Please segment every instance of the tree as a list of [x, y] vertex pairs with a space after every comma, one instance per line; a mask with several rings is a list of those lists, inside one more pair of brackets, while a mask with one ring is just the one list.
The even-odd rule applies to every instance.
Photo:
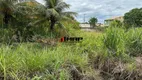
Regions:
[[[12, 29], [13, 31], [13, 35], [16, 34], [17, 36], [17, 40], [19, 39], [20, 41], [20, 37], [24, 38], [25, 39], [33, 34], [31, 30], [30, 32], [31, 26], [29, 26], [29, 23], [36, 20], [37, 18], [36, 14], [37, 14], [40, 7], [38, 6], [42, 6], [40, 4], [33, 0], [29, 0], [27, 1], [25, 0], [21, 2], [22, 1], [16, 0], [0, 0], [0, 18], [2, 15], [2, 21], [6, 28], [7, 26], [8, 28], [6, 29]], [[9, 25], [10, 27], [8, 27]]]
[[97, 22], [98, 22], [97, 18], [93, 17], [89, 20], [89, 24], [94, 27], [95, 27]]
[[14, 9], [15, 6], [13, 5], [18, 1], [16, 0], [0, 0], [0, 14], [4, 16], [3, 19], [3, 23], [6, 25], [8, 25], [10, 20], [13, 16], [12, 16]]
[[50, 31], [53, 31], [54, 29], [55, 24], [58, 24], [58, 26], [63, 27], [61, 23], [61, 20], [66, 19], [70, 19], [72, 15], [73, 16], [77, 15], [77, 13], [73, 12], [68, 12], [70, 11], [67, 12], [64, 10], [69, 9], [70, 5], [66, 3], [61, 0], [45, 0], [46, 3], [43, 9], [40, 10], [43, 11], [39, 14], [43, 16], [43, 18], [40, 18], [42, 19], [38, 21], [33, 24], [40, 23], [47, 21], [50, 22]]
[[126, 27], [142, 27], [142, 8], [138, 8], [140, 9], [136, 8], [134, 9], [133, 9], [127, 13], [125, 14], [124, 18], [124, 22]]
[[[15, 5], [16, 7], [15, 6], [15, 11], [13, 13], [14, 18], [15, 16], [15, 20], [11, 21], [12, 25], [11, 23], [13, 29], [15, 30], [17, 35], [18, 35], [18, 31], [20, 34], [19, 36], [21, 37], [21, 35], [24, 41], [28, 39], [32, 39], [31, 38], [34, 34], [33, 35], [34, 31], [33, 28], [35, 28], [35, 26], [30, 26], [29, 24], [32, 22], [36, 21], [38, 18], [38, 16], [36, 14], [40, 13], [38, 11], [42, 5], [39, 3], [33, 0], [33, 1], [30, 0], [28, 1], [21, 2]], [[41, 31], [41, 28], [40, 29]]]

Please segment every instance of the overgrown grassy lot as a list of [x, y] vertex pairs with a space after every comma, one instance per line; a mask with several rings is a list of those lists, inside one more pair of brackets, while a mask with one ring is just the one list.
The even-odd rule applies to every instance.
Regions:
[[[131, 23], [128, 27], [124, 25], [125, 19], [123, 24], [119, 21], [115, 21], [111, 23], [110, 27], [95, 27], [96, 30], [92, 32], [82, 31], [79, 26], [80, 23], [75, 20], [75, 16], [77, 16], [77, 13], [67, 10], [71, 6], [61, 0], [45, 0], [45, 5], [39, 3], [33, 0], [26, 0], [25, 2], [17, 0], [0, 0], [0, 80], [142, 80], [142, 28], [131, 28], [134, 27]], [[59, 39], [64, 36], [75, 37], [83, 37], [83, 41], [77, 43], [75, 42], [59, 42]], [[141, 20], [135, 21], [132, 20], [132, 22], [136, 22], [139, 27], [138, 22], [141, 26]], [[126, 20], [128, 21], [128, 25], [131, 20]]]
[[64, 43], [58, 42], [57, 41], [55, 45], [48, 45], [44, 43], [24, 43], [18, 44], [14, 43], [8, 46], [6, 45], [1, 45], [0, 52], [0, 80], [141, 80], [142, 78], [142, 62], [141, 58], [142, 54], [142, 29], [131, 29], [126, 31], [126, 30], [119, 28], [114, 28], [110, 27], [112, 28], [107, 28], [105, 32], [92, 32], [76, 31], [72, 32], [72, 35], [75, 36], [83, 37], [84, 38], [82, 42], [76, 43], [67, 43], [69, 42]]

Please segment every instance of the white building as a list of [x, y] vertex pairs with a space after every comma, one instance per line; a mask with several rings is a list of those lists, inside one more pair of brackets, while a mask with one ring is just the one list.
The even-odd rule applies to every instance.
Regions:
[[88, 23], [81, 23], [80, 26], [80, 28], [85, 29], [91, 29], [92, 28], [90, 24]]

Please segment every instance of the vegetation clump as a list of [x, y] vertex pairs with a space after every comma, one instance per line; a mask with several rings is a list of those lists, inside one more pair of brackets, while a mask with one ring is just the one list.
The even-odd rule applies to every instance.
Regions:
[[[1, 0], [0, 3], [0, 48], [0, 79], [3, 80], [140, 80], [142, 77], [142, 28], [139, 27], [126, 29], [122, 22], [116, 21], [113, 22], [110, 27], [106, 28], [102, 31], [95, 31], [91, 32], [81, 31], [79, 26], [79, 22], [77, 22], [73, 16], [77, 14], [73, 12], [65, 12], [65, 9], [69, 8], [69, 4], [67, 4], [61, 0], [45, 0], [46, 4], [43, 5], [35, 1], [21, 2], [14, 0]], [[81, 42], [73, 43], [63, 42], [59, 42], [60, 38], [65, 36], [82, 37], [84, 38]], [[97, 21], [96, 17], [90, 20], [90, 24], [94, 25]], [[138, 26], [138, 24], [135, 25]]]
[[142, 27], [142, 8], [137, 8], [133, 9], [127, 13], [125, 13], [124, 20], [125, 25], [127, 28], [132, 27]]

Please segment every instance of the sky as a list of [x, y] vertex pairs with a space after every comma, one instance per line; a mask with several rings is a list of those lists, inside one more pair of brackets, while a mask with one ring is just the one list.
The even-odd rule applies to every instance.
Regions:
[[[124, 14], [134, 8], [141, 8], [142, 6], [142, 0], [63, 0], [67, 3], [71, 5], [69, 12], [70, 11], [77, 12], [78, 14], [77, 18], [76, 16], [77, 21], [82, 22], [84, 22], [84, 13], [85, 15], [85, 22], [89, 22], [88, 21], [91, 17], [95, 17], [97, 18], [99, 23], [104, 23], [104, 20], [110, 18], [117, 16], [124, 16]], [[44, 0], [36, 0], [39, 2], [43, 4], [44, 4]]]

